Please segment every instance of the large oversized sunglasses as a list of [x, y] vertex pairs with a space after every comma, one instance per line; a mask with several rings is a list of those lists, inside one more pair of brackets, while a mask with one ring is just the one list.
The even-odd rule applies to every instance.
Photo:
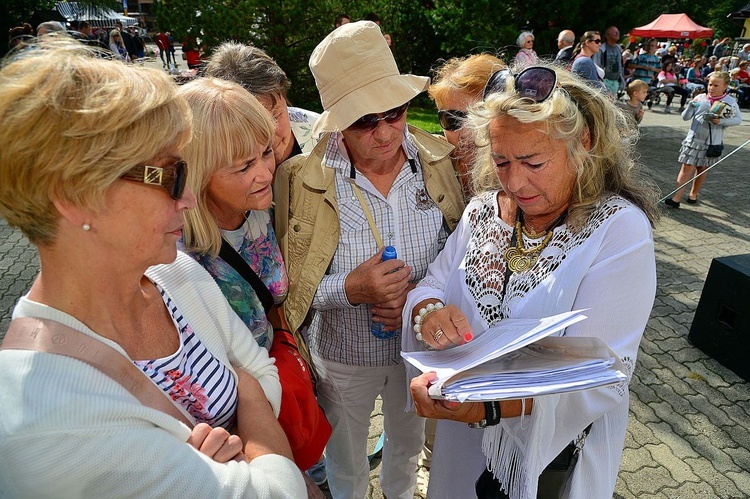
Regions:
[[120, 177], [125, 180], [143, 183], [149, 185], [157, 185], [165, 188], [171, 197], [176, 200], [180, 199], [183, 195], [186, 183], [187, 175], [187, 164], [184, 160], [180, 160], [171, 165], [163, 168], [149, 165], [140, 165], [133, 168]]
[[380, 121], [385, 121], [390, 124], [394, 123], [402, 118], [408, 107], [408, 103], [401, 106], [391, 109], [385, 112], [381, 118], [376, 114], [368, 114], [357, 120], [348, 127], [361, 132], [375, 129]]
[[549, 68], [536, 66], [527, 68], [515, 75], [508, 69], [502, 69], [492, 74], [485, 87], [483, 94], [483, 99], [496, 92], [504, 92], [506, 89], [506, 83], [509, 77], [514, 77], [514, 87], [519, 96], [540, 103], [548, 99], [556, 87], [557, 81], [555, 72]]
[[463, 111], [455, 110], [441, 110], [437, 112], [440, 125], [445, 131], [458, 131], [464, 124], [467, 113]]

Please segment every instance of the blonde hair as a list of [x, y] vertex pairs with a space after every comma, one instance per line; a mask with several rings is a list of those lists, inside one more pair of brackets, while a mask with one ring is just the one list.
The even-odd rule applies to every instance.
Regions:
[[[633, 139], [623, 140], [622, 135], [629, 137], [627, 117], [608, 97], [565, 70], [541, 61], [538, 65], [552, 69], [557, 75], [557, 88], [546, 101], [538, 103], [522, 97], [515, 91], [513, 78], [508, 79], [506, 90], [492, 94], [470, 109], [469, 123], [474, 133], [477, 148], [476, 161], [472, 171], [475, 193], [501, 188], [492, 158], [489, 126], [494, 119], [507, 116], [525, 124], [538, 124], [551, 139], [562, 141], [567, 147], [568, 164], [576, 171], [576, 180], [568, 220], [569, 225], [574, 228], [582, 227], [600, 200], [609, 193], [620, 195], [642, 209], [653, 224], [658, 218], [656, 203], [658, 190], [636, 167], [633, 157]], [[584, 146], [584, 133], [590, 137], [589, 151]]]
[[[112, 29], [109, 33], [109, 44], [116, 43], [114, 44], [120, 45], [124, 47], [124, 42], [121, 31], [117, 29]], [[115, 35], [119, 37], [119, 42], [116, 42], [114, 39]]]
[[725, 86], [728, 86], [731, 80], [729, 73], [722, 71], [717, 70], [713, 72], [709, 75], [709, 80], [711, 79], [715, 79], [720, 80], [724, 82]]
[[639, 79], [635, 79], [629, 83], [626, 90], [628, 96], [631, 97], [636, 92], [640, 90], [648, 90], [649, 86], [647, 83]]
[[96, 210], [103, 208], [105, 191], [127, 171], [154, 158], [168, 146], [178, 146], [189, 137], [191, 114], [185, 100], [178, 96], [175, 83], [161, 71], [126, 65], [97, 57], [97, 53], [70, 38], [49, 38], [36, 44], [35, 49], [14, 54], [0, 71], [0, 215], [38, 245], [51, 244], [55, 236], [59, 215], [52, 202], [56, 199]]
[[274, 131], [273, 121], [270, 115], [254, 96], [237, 83], [214, 78], [203, 78], [184, 85], [179, 92], [187, 101], [193, 113], [193, 140], [180, 151], [190, 166], [187, 185], [196, 195], [197, 203], [195, 208], [187, 213], [183, 236], [184, 247], [189, 251], [217, 257], [221, 246], [221, 235], [217, 220], [208, 207], [208, 185], [213, 174], [223, 167], [229, 167], [237, 160], [253, 156], [259, 148], [263, 150], [270, 146]]
[[463, 92], [481, 99], [484, 88], [491, 75], [498, 70], [505, 68], [505, 63], [493, 55], [484, 53], [463, 57], [451, 58], [435, 71], [435, 76], [428, 90], [429, 97], [435, 101], [438, 108], [442, 108], [444, 103], [454, 92]]

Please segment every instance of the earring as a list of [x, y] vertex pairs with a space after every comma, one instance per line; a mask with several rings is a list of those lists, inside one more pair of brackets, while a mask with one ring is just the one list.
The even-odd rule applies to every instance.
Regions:
[[91, 227], [88, 223], [84, 223], [83, 225], [82, 223], [82, 229], [85, 231], [90, 231]]

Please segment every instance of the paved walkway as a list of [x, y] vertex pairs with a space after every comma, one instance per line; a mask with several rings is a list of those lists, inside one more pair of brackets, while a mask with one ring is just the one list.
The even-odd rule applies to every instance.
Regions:
[[[642, 342], [635, 375], [631, 384], [631, 415], [623, 461], [615, 493], [617, 499], [645, 498], [688, 499], [750, 497], [750, 385], [690, 344], [687, 336], [711, 261], [715, 257], [750, 253], [750, 179], [745, 171], [750, 163], [749, 147], [727, 159], [709, 173], [699, 204], [665, 212], [655, 232], [658, 284], [656, 302]], [[664, 115], [657, 106], [654, 111], [647, 112], [642, 125], [643, 137], [638, 147], [643, 162], [665, 193], [673, 189], [678, 169], [677, 152], [690, 124], [676, 115]], [[0, 220], [0, 332], [7, 328], [11, 309], [17, 298], [28, 289], [38, 269], [36, 253], [22, 236]], [[742, 124], [725, 132], [726, 151], [730, 151], [750, 137], [750, 113], [744, 111]], [[369, 443], [374, 446], [382, 423], [382, 414], [375, 410]], [[370, 498], [382, 498], [377, 478], [377, 462], [371, 474]]]

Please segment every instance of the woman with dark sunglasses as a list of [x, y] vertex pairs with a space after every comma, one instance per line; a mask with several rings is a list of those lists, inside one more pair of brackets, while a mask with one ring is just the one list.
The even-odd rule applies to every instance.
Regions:
[[604, 70], [596, 65], [592, 59], [593, 55], [597, 54], [602, 43], [601, 35], [595, 31], [588, 31], [584, 33], [574, 51], [571, 61], [570, 70], [575, 74], [586, 80], [592, 87], [608, 91], [603, 82]]
[[[187, 103], [169, 77], [160, 71], [106, 61], [76, 41], [45, 41], [4, 65], [0, 78], [0, 216], [23, 233], [38, 249], [42, 269], [28, 293], [18, 301], [0, 356], [0, 489], [14, 497], [304, 497], [305, 487], [277, 418], [282, 394], [275, 365], [227, 303], [213, 279], [190, 257], [177, 251], [186, 212], [197, 204], [186, 182], [188, 168], [179, 151], [191, 138], [191, 114]], [[18, 343], [27, 335], [55, 346], [52, 350]], [[132, 371], [125, 380], [105, 367], [118, 362]], [[135, 398], [136, 387], [147, 386], [154, 392], [150, 398]], [[58, 350], [79, 340], [90, 345], [65, 353]], [[46, 470], [31, 478], [28, 469]]]
[[445, 138], [454, 148], [451, 154], [454, 167], [459, 177], [466, 200], [472, 196], [471, 180], [469, 170], [474, 158], [474, 147], [467, 129], [463, 128], [469, 107], [482, 99], [482, 92], [491, 74], [506, 66], [501, 60], [490, 54], [478, 54], [462, 58], [451, 58], [435, 71], [433, 81], [428, 90], [429, 97], [434, 100], [438, 110], [438, 116]]
[[[464, 209], [463, 196], [449, 157], [451, 147], [443, 140], [406, 124], [407, 103], [428, 87], [429, 78], [401, 73], [379, 28], [374, 22], [362, 21], [342, 25], [327, 36], [314, 50], [309, 65], [319, 91], [324, 110], [314, 129], [323, 136], [310, 154], [293, 157], [278, 168], [274, 185], [276, 228], [291, 284], [283, 309], [292, 331], [306, 326], [312, 360], [318, 374], [318, 399], [334, 429], [326, 449], [326, 466], [330, 493], [334, 499], [362, 498], [367, 494], [370, 472], [367, 449], [370, 415], [377, 397], [381, 396], [385, 434], [381, 478], [382, 493], [388, 497], [413, 497], [416, 482], [415, 468], [423, 443], [424, 421], [414, 413], [404, 411], [407, 396], [405, 367], [401, 358], [401, 313], [407, 291], [422, 277]], [[385, 245], [395, 246], [399, 259], [381, 261]]]
[[[623, 361], [632, 376], [639, 344], [655, 297], [655, 263], [651, 224], [657, 219], [656, 192], [635, 169], [631, 145], [623, 142], [620, 131], [626, 127], [625, 117], [607, 97], [561, 68], [545, 65], [528, 68], [516, 74], [504, 69], [489, 79], [483, 102], [469, 112], [468, 124], [479, 148], [472, 176], [477, 194], [466, 209], [460, 223], [422, 282], [410, 293], [404, 308], [404, 351], [423, 350], [423, 343], [439, 351], [469, 342], [505, 318], [541, 318], [566, 311], [585, 308], [588, 319], [567, 328], [564, 336], [593, 336], [602, 339]], [[537, 498], [540, 475], [556, 456], [569, 457], [570, 444], [584, 433], [588, 434], [563, 497], [588, 498], [612, 497], [628, 421], [628, 384], [528, 399], [481, 403], [434, 400], [428, 396], [428, 386], [436, 377], [431, 372], [412, 379], [411, 392], [419, 415], [440, 419], [434, 444], [428, 498], [483, 497]]]

